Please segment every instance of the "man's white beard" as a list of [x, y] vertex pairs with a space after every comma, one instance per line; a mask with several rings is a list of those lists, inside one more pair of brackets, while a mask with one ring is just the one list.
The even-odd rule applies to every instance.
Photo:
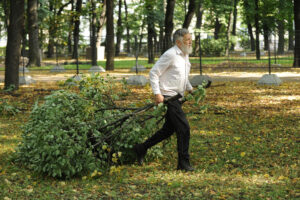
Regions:
[[184, 54], [191, 54], [193, 49], [192, 50], [192, 46], [187, 46], [189, 45], [182, 44], [182, 50]]

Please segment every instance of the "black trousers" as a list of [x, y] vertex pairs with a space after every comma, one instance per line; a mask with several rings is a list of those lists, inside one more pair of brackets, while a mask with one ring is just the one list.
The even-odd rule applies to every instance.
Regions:
[[167, 105], [167, 110], [166, 115], [165, 122], [162, 128], [158, 131], [151, 137], [149, 138], [143, 143], [146, 150], [151, 147], [169, 137], [176, 131], [177, 141], [178, 160], [184, 159], [189, 160], [189, 153], [190, 127], [188, 121], [186, 118], [185, 114], [182, 109], [182, 106], [179, 100], [174, 101], [170, 102]]

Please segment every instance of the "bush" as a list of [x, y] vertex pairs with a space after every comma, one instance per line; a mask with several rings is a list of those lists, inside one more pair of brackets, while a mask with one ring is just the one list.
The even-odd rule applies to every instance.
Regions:
[[97, 163], [92, 151], [91, 143], [88, 140], [88, 133], [91, 125], [84, 119], [87, 119], [86, 112], [87, 106], [89, 102], [78, 95], [67, 91], [58, 91], [46, 97], [45, 103], [40, 106], [36, 105], [34, 107], [28, 122], [24, 127], [23, 140], [21, 145], [19, 148], [19, 160], [33, 170], [40, 173], [45, 173], [50, 176], [57, 177], [71, 177], [78, 174], [95, 169]]
[[[111, 80], [107, 81], [96, 75], [93, 76], [84, 78], [79, 84], [80, 89], [78, 93], [64, 90], [58, 91], [46, 97], [44, 103], [40, 105], [36, 103], [31, 113], [29, 120], [25, 126], [22, 136], [23, 140], [18, 149], [18, 156], [17, 160], [36, 172], [45, 174], [53, 177], [68, 178], [90, 172], [98, 168], [106, 169], [113, 164], [118, 164], [132, 161], [133, 155], [132, 149], [133, 145], [139, 142], [155, 130], [156, 118], [162, 115], [164, 111], [164, 106], [147, 112], [152, 114], [143, 116], [133, 117], [131, 109], [117, 109], [117, 102], [129, 93], [124, 83], [117, 85], [117, 83]], [[112, 124], [117, 120], [125, 116], [130, 116], [120, 124]], [[149, 115], [156, 116], [147, 121], [146, 119]], [[118, 87], [119, 95], [114, 92], [116, 87]]]
[[[202, 52], [205, 56], [222, 56], [225, 54], [227, 43], [227, 39], [223, 37], [222, 38], [216, 39], [210, 38], [212, 39], [205, 39], [201, 40], [201, 44]], [[235, 36], [231, 36], [230, 40], [229, 41], [229, 48], [236, 44], [237, 43], [237, 39]]]
[[[157, 130], [159, 123], [163, 122], [164, 114], [166, 109], [164, 103], [157, 106], [151, 105], [147, 99], [144, 106], [137, 108], [134, 104], [130, 105], [123, 105], [123, 101], [129, 92], [125, 82], [118, 83], [109, 78], [105, 80], [97, 74], [90, 77], [83, 78], [79, 83], [79, 87], [72, 91], [63, 90], [55, 92], [45, 98], [45, 102], [41, 105], [35, 104], [30, 116], [29, 120], [25, 126], [22, 136], [23, 139], [18, 148], [17, 155], [17, 160], [34, 171], [39, 173], [43, 173], [49, 176], [61, 178], [69, 178], [75, 176], [79, 176], [100, 169], [107, 170], [112, 165], [116, 165], [133, 161], [135, 157], [132, 150], [133, 145], [142, 142], [144, 139]], [[162, 155], [162, 150], [157, 147], [149, 151], [148, 155], [153, 158]], [[204, 93], [198, 93], [198, 97], [204, 95]], [[115, 93], [118, 89], [118, 95]]]

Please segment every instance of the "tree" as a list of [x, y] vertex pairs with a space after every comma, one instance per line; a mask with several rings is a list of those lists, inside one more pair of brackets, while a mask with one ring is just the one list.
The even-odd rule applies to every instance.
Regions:
[[[233, 20], [232, 31], [232, 35], [235, 36], [236, 36], [236, 32], [237, 16], [237, 8], [239, 0], [234, 0], [233, 9]], [[233, 43], [230, 49], [233, 50], [234, 50], [234, 45]]]
[[172, 46], [172, 42], [171, 39], [174, 26], [173, 19], [174, 16], [175, 0], [167, 0], [166, 12], [165, 17], [165, 31], [163, 46], [163, 50], [162, 54], [164, 52]]
[[97, 66], [97, 44], [96, 42], [97, 38], [97, 16], [96, 11], [97, 13], [96, 6], [96, 1], [94, 0], [90, 0], [91, 6], [91, 11], [90, 9], [91, 15], [91, 50], [92, 66]]
[[[202, 3], [203, 5], [203, 0], [199, 0], [198, 2], [197, 0], [196, 11], [196, 19], [197, 17], [196, 24], [196, 29], [200, 30], [199, 31], [199, 33], [202, 25], [202, 18], [204, 9]], [[199, 40], [202, 39], [198, 36], [200, 35], [196, 35], [195, 42], [194, 54], [198, 54], [200, 49], [199, 46]]]
[[294, 60], [293, 67], [300, 67], [300, 0], [294, 0], [294, 14], [295, 32], [295, 43], [294, 56]]
[[19, 66], [21, 46], [22, 34], [24, 27], [24, 0], [11, 0], [10, 3], [10, 10], [8, 30], [6, 50], [5, 65], [5, 88], [7, 89], [11, 87], [12, 86], [16, 91], [19, 87]]
[[118, 11], [118, 16], [117, 27], [117, 31], [116, 35], [117, 39], [115, 56], [119, 56], [120, 52], [120, 47], [122, 36], [123, 31], [122, 22], [122, 0], [119, 0]]
[[102, 29], [106, 21], [106, 0], [102, 0], [101, 4], [102, 4], [99, 20], [97, 20], [97, 47], [100, 47], [101, 43], [102, 33]]
[[77, 57], [78, 59], [78, 48], [79, 42], [80, 26], [80, 19], [82, 8], [82, 0], [77, 0], [76, 3], [76, 14], [74, 16], [74, 26], [73, 39], [74, 41], [73, 54], [72, 58], [76, 59]]
[[115, 54], [114, 39], [114, 16], [113, 18], [114, 10], [114, 1], [112, 0], [108, 0], [107, 3], [106, 16], [107, 20], [106, 27], [106, 50], [107, 54], [106, 61], [106, 70], [109, 71], [113, 71], [114, 69], [114, 58]]
[[243, 15], [244, 19], [243, 20], [244, 22], [247, 26], [248, 33], [250, 38], [250, 47], [251, 51], [255, 51], [255, 40], [253, 34], [253, 27], [252, 25], [254, 17], [253, 12], [254, 14], [254, 6], [253, 1], [245, 0], [242, 1], [243, 9]]
[[196, 6], [195, 0], [189, 0], [188, 11], [185, 17], [183, 25], [183, 28], [188, 28], [191, 22], [195, 12]]
[[[73, 50], [72, 45], [72, 31], [69, 31], [68, 33], [68, 37], [67, 42], [68, 40], [67, 44], [68, 42], [68, 53], [71, 55], [73, 51], [71, 50]], [[71, 17], [69, 17], [69, 30], [73, 30], [74, 24], [74, 17], [73, 19], [72, 14], [71, 15]], [[74, 0], [71, 0], [70, 2], [71, 6], [70, 13], [72, 13], [74, 13]]]
[[278, 2], [281, 9], [279, 9], [279, 13], [276, 15], [278, 16], [277, 21], [278, 37], [279, 37], [278, 44], [278, 48], [277, 53], [279, 54], [283, 54], [284, 52], [284, 48], [285, 38], [284, 38], [286, 27], [285, 21], [286, 19], [287, 1], [285, 0], [279, 0]]
[[41, 66], [41, 57], [39, 45], [39, 35], [38, 16], [38, 0], [28, 0], [27, 12], [28, 18], [28, 23], [29, 43], [29, 61], [28, 66], [32, 66], [30, 65], [37, 66]]
[[255, 27], [256, 41], [255, 45], [256, 49], [256, 59], [259, 60], [260, 60], [260, 42], [259, 35], [260, 31], [259, 20], [259, 0], [255, 0]]
[[127, 49], [127, 53], [130, 53], [130, 33], [129, 29], [130, 30], [129, 26], [128, 13], [128, 8], [126, 0], [124, 0], [125, 14], [125, 19], [126, 33], [126, 37]]
[[287, 24], [288, 32], [288, 50], [293, 51], [294, 49], [294, 29], [293, 25], [294, 27], [293, 20], [294, 22], [293, 17], [293, 4], [292, 0], [289, 0], [290, 4], [288, 13], [288, 26]]
[[147, 17], [146, 22], [147, 20], [147, 30], [148, 34], [147, 38], [148, 44], [148, 63], [154, 63], [154, 43], [153, 41], [155, 37], [154, 19], [154, 11], [153, 13], [154, 8], [154, 4], [155, 2], [151, 0], [146, 0], [145, 8], [146, 8]]
[[260, 6], [260, 11], [261, 21], [260, 19], [261, 24], [261, 28], [263, 32], [264, 40], [264, 49], [266, 52], [269, 48], [269, 44], [270, 36], [273, 30], [275, 33], [275, 26], [276, 28], [275, 20], [276, 22], [275, 15], [277, 3], [277, 2], [273, 0], [264, 0], [266, 1], [261, 1]]

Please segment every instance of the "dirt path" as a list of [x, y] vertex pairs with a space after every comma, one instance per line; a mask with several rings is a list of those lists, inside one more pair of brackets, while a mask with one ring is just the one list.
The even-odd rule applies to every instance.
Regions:
[[[213, 82], [218, 82], [241, 81], [257, 81], [266, 73], [256, 72], [222, 72], [218, 73], [209, 73], [205, 74], [212, 78]], [[37, 82], [51, 82], [67, 80], [69, 78], [70, 78], [76, 74], [77, 73], [71, 71], [66, 73], [58, 74], [52, 74], [48, 72], [39, 72], [33, 71], [35, 72], [26, 73], [25, 76], [30, 76]], [[272, 73], [277, 75], [283, 82], [300, 82], [300, 69], [299, 71], [291, 72], [278, 72]], [[135, 73], [131, 73], [124, 71], [119, 71], [113, 72], [109, 72], [101, 73], [105, 76], [109, 74], [109, 75], [118, 78], [116, 79], [126, 78], [126, 79], [130, 76], [135, 75]], [[4, 72], [0, 72], [0, 85], [3, 85], [4, 79]], [[148, 79], [148, 73], [140, 73], [143, 75], [147, 77]], [[191, 77], [199, 74], [193, 73], [189, 76]], [[87, 71], [86, 74], [88, 74]], [[22, 76], [22, 74], [19, 75]]]

